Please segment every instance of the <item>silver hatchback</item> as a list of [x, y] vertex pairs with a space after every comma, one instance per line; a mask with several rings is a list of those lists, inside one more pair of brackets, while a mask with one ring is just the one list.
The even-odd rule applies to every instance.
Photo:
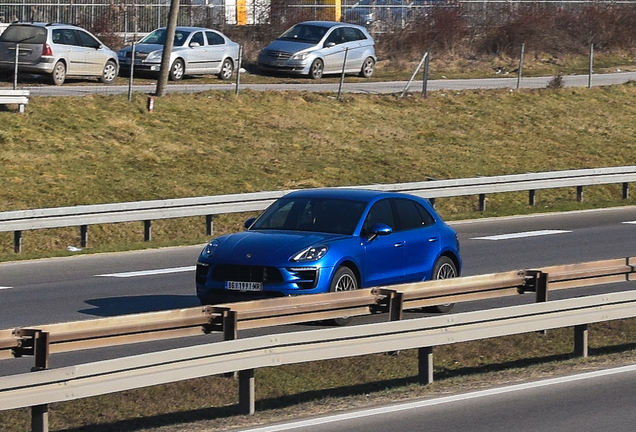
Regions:
[[258, 67], [265, 72], [279, 72], [306, 75], [314, 79], [319, 79], [325, 74], [344, 73], [356, 73], [364, 77], [369, 77], [373, 74], [375, 64], [377, 60], [374, 48], [374, 40], [364, 27], [352, 24], [326, 21], [308, 21], [297, 24], [288, 30], [261, 51], [258, 57]]
[[49, 75], [53, 84], [60, 85], [64, 82], [67, 76], [86, 77], [97, 77], [102, 82], [107, 84], [112, 83], [117, 76], [119, 66], [116, 53], [107, 47], [93, 35], [84, 29], [73, 25], [36, 23], [14, 23], [7, 27], [5, 31], [0, 35], [0, 69], [8, 70], [15, 68], [16, 54], [16, 47], [19, 46], [18, 61], [18, 71], [36, 74], [44, 74]]

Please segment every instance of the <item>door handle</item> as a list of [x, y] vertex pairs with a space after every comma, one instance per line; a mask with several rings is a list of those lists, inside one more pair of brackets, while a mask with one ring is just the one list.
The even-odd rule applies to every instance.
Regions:
[[403, 242], [399, 242], [394, 244], [394, 247], [399, 248], [397, 247], [401, 247], [405, 245], [405, 244], [404, 240]]

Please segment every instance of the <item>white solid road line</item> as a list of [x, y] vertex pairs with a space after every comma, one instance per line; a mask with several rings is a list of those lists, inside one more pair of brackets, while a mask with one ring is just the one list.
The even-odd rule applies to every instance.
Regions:
[[5, 290], [12, 289], [12, 287], [10, 287], [0, 286], [0, 290]]
[[573, 231], [561, 230], [539, 230], [537, 231], [531, 231], [515, 233], [497, 235], [480, 237], [475, 237], [471, 239], [476, 240], [503, 240], [521, 238], [540, 236], [551, 235], [556, 234], [569, 233]]
[[636, 221], [625, 221], [627, 222], [622, 222], [625, 224], [636, 224]]
[[124, 278], [165, 274], [185, 272], [194, 271], [196, 268], [196, 266], [189, 266], [185, 267], [169, 268], [152, 270], [138, 271], [117, 273], [105, 274], [101, 274], [95, 276], [99, 277], [107, 277]]
[[240, 430], [244, 432], [272, 432], [298, 429], [366, 417], [427, 407], [497, 395], [537, 388], [545, 387], [611, 375], [636, 371], [636, 365], [622, 367], [585, 373], [563, 377], [555, 378], [515, 385], [443, 397], [374, 408], [347, 413], [269, 426]]

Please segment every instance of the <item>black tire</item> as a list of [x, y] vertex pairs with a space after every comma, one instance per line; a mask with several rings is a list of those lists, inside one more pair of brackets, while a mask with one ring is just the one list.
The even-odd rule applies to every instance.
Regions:
[[232, 78], [234, 70], [234, 64], [231, 58], [226, 58], [223, 62], [220, 73], [218, 74], [218, 78], [225, 81], [229, 80]]
[[369, 78], [373, 75], [374, 71], [375, 62], [373, 58], [369, 57], [364, 60], [360, 73], [360, 76], [365, 78]]
[[105, 65], [99, 80], [105, 84], [111, 84], [115, 79], [118, 75], [117, 65], [113, 60], [109, 60]]
[[[455, 263], [449, 258], [445, 256], [441, 256], [438, 260], [435, 265], [432, 276], [432, 279], [436, 280], [452, 278], [459, 276], [457, 270]], [[442, 313], [446, 313], [450, 311], [453, 307], [455, 303], [446, 303], [448, 304], [437, 305], [432, 308], [437, 312]]]
[[61, 85], [64, 83], [66, 76], [66, 66], [63, 61], [58, 61], [55, 65], [51, 74], [51, 80], [54, 85]]
[[[352, 270], [345, 266], [341, 266], [336, 271], [332, 279], [330, 286], [330, 292], [334, 292], [356, 290], [358, 289], [358, 282], [356, 277]], [[332, 319], [334, 324], [340, 326], [348, 325], [354, 318], [350, 316]]]
[[178, 59], [173, 62], [173, 63], [170, 68], [169, 79], [172, 81], [178, 81], [182, 79], [185, 73], [185, 66], [183, 60], [179, 59]]
[[313, 79], [318, 79], [322, 78], [324, 70], [324, 64], [322, 60], [321, 59], [318, 59], [314, 60], [310, 67], [309, 73], [309, 77]]

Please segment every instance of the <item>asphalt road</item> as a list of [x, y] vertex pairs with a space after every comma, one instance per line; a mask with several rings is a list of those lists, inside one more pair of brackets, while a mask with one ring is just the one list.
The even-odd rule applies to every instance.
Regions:
[[636, 412], [633, 408], [636, 397], [636, 366], [627, 367], [496, 388], [444, 397], [378, 407], [255, 428], [243, 429], [243, 432], [272, 432], [291, 431], [316, 432], [446, 432], [450, 431], [459, 432], [583, 432], [590, 431], [633, 432], [636, 421]]
[[[201, 246], [131, 252], [82, 256], [0, 264], [0, 329], [36, 326], [40, 324], [75, 321], [126, 314], [198, 306], [194, 292], [194, 265]], [[613, 209], [479, 220], [453, 223], [459, 234], [464, 262], [464, 275], [472, 275], [632, 256], [636, 256], [636, 206]], [[221, 340], [221, 335], [214, 334], [198, 337], [52, 355], [51, 367], [90, 361]], [[532, 302], [534, 295], [527, 295], [456, 304], [453, 313]], [[575, 295], [587, 295], [613, 290], [634, 289], [634, 282], [574, 290], [561, 290], [550, 295], [552, 299]], [[31, 367], [32, 358], [3, 361], [0, 375], [24, 372]], [[316, 324], [277, 327], [276, 331], [295, 331], [301, 329], [316, 328]], [[273, 331], [261, 329], [241, 332], [240, 338]], [[382, 318], [370, 316], [357, 319], [359, 324]], [[411, 312], [407, 318], [424, 316], [419, 312]]]
[[[546, 88], [553, 76], [543, 77], [523, 77], [518, 81], [516, 77], [502, 77], [478, 79], [451, 79], [429, 80], [427, 84], [427, 91], [452, 90], [516, 88], [518, 83], [520, 88]], [[126, 94], [129, 90], [128, 85], [74, 85], [52, 86], [35, 86], [19, 84], [20, 88], [29, 89], [32, 96], [80, 96], [90, 94]], [[341, 91], [349, 93], [402, 93], [406, 88], [410, 92], [421, 92], [423, 84], [421, 79], [413, 81], [410, 85], [405, 81], [380, 82], [372, 81], [357, 82], [353, 83], [345, 81]], [[636, 72], [619, 72], [608, 74], [593, 74], [590, 81], [589, 75], [575, 75], [563, 77], [563, 86], [570, 87], [604, 86], [624, 83], [636, 79]], [[320, 92], [338, 92], [340, 83], [313, 82], [308, 84], [306, 80], [300, 80], [296, 83], [274, 84], [240, 84], [239, 91], [248, 89], [260, 91], [271, 90], [275, 91], [292, 90]], [[178, 83], [170, 83], [167, 87], [167, 92], [198, 92], [212, 90], [229, 91], [236, 92], [236, 82], [229, 82], [214, 84], [189, 84], [187, 79]], [[155, 92], [156, 84], [133, 85], [133, 91], [151, 94]]]

